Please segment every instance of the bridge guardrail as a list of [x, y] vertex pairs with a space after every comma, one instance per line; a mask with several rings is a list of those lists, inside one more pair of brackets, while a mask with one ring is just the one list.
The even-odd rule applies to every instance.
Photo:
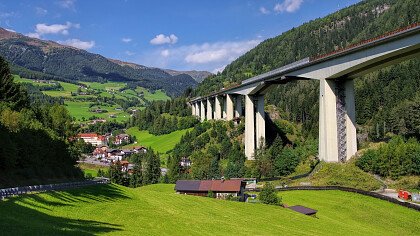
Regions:
[[29, 193], [34, 193], [52, 191], [57, 191], [67, 189], [78, 188], [93, 185], [103, 184], [107, 184], [111, 181], [107, 178], [101, 178], [99, 179], [90, 180], [75, 182], [61, 183], [57, 184], [37, 185], [33, 185], [29, 186], [19, 187], [0, 189], [0, 200], [10, 197]]

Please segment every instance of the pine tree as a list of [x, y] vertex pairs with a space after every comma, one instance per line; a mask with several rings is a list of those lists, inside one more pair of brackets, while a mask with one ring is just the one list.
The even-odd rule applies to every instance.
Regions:
[[130, 187], [134, 187], [132, 188], [138, 187], [142, 185], [143, 178], [142, 173], [142, 164], [140, 159], [138, 159], [134, 166], [132, 175], [130, 177]]
[[22, 108], [29, 106], [29, 99], [25, 90], [18, 84], [13, 82], [13, 77], [10, 73], [9, 67], [6, 61], [0, 56], [0, 102], [6, 102], [10, 105], [12, 109], [19, 110]]

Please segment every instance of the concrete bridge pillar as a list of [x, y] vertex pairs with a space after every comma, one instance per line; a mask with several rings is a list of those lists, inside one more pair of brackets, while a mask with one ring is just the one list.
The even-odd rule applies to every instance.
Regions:
[[190, 103], [192, 112], [192, 116], [195, 116], [195, 103]]
[[233, 95], [227, 94], [226, 97], [226, 120], [233, 120], [234, 116], [234, 100]]
[[213, 114], [212, 103], [210, 98], [208, 98], [207, 101], [207, 120], [212, 120], [213, 118]]
[[227, 96], [222, 96], [222, 119], [225, 119], [226, 121], [227, 115]]
[[223, 119], [222, 118], [222, 104], [223, 100], [222, 102], [223, 97], [219, 96], [215, 96], [215, 115], [214, 119], [217, 120]]
[[206, 117], [205, 104], [205, 100], [201, 100], [200, 105], [200, 112], [201, 110], [200, 114], [200, 118], [202, 122], [205, 121]]
[[320, 89], [319, 132], [319, 158], [327, 162], [343, 162], [347, 160], [357, 152], [357, 145], [355, 111], [354, 88], [354, 84], [353, 80], [348, 80], [344, 79], [330, 80], [324, 79], [320, 80]]
[[242, 99], [241, 95], [237, 95], [239, 96], [236, 96], [235, 101], [235, 112], [234, 116], [239, 118], [240, 117], [242, 116]]
[[199, 104], [198, 103], [200, 102], [195, 102], [197, 103], [194, 103], [195, 112], [195, 116], [200, 116]]
[[255, 142], [255, 122], [254, 115], [255, 117], [253, 96], [249, 95], [245, 95], [245, 156], [246, 156], [248, 160], [254, 160]]
[[255, 116], [256, 130], [256, 148], [260, 148], [262, 146], [260, 145], [265, 146], [265, 121], [264, 102], [264, 97], [263, 95], [256, 97], [256, 112]]

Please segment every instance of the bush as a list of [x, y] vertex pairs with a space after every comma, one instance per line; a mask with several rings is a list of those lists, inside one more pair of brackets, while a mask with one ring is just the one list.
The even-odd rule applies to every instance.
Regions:
[[207, 197], [211, 198], [215, 198], [215, 196], [214, 192], [210, 190], [211, 191], [208, 191]]
[[383, 144], [376, 150], [368, 150], [356, 161], [356, 165], [364, 171], [395, 179], [401, 176], [414, 175], [420, 175], [420, 143], [416, 139], [412, 138], [405, 142], [401, 136], [396, 136], [391, 139], [389, 143]]
[[265, 184], [262, 190], [259, 195], [259, 198], [262, 203], [272, 205], [282, 205], [281, 199], [282, 198], [278, 196], [273, 185], [269, 182]]

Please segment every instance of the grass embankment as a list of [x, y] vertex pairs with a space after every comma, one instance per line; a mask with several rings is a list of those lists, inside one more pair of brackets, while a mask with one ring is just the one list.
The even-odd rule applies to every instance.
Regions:
[[98, 170], [100, 169], [105, 172], [107, 172], [109, 167], [86, 163], [79, 163], [78, 165], [81, 170], [83, 171], [85, 176], [89, 175], [92, 177], [97, 177], [98, 175]]
[[318, 165], [322, 165], [315, 172], [312, 176], [288, 182], [286, 184], [293, 186], [301, 185], [303, 183], [308, 184], [314, 186], [320, 186], [331, 185], [348, 187], [366, 190], [370, 191], [379, 189], [381, 187], [381, 183], [375, 179], [372, 175], [367, 173], [363, 171], [354, 164], [355, 163], [351, 161], [347, 163], [326, 163], [322, 162]]
[[158, 136], [151, 134], [147, 131], [143, 130], [139, 130], [138, 127], [133, 127], [128, 129], [127, 129], [126, 133], [132, 136], [136, 136], [137, 143], [124, 146], [124, 148], [142, 145], [143, 146], [152, 148], [159, 153], [163, 154], [173, 149], [178, 142], [179, 142], [181, 138], [187, 131], [193, 128], [188, 129], [180, 130], [167, 134]]
[[373, 198], [339, 191], [296, 191], [279, 193], [289, 205], [300, 204], [319, 210], [317, 218], [306, 216], [281, 207], [259, 204], [242, 203], [199, 197], [174, 194], [173, 185], [154, 185], [133, 189], [112, 185], [103, 185], [65, 191], [23, 196], [0, 202], [0, 227], [4, 235], [89, 235], [107, 233], [119, 235], [233, 235], [239, 233], [245, 235], [351, 235], [414, 235], [420, 231], [420, 214], [414, 210]]

